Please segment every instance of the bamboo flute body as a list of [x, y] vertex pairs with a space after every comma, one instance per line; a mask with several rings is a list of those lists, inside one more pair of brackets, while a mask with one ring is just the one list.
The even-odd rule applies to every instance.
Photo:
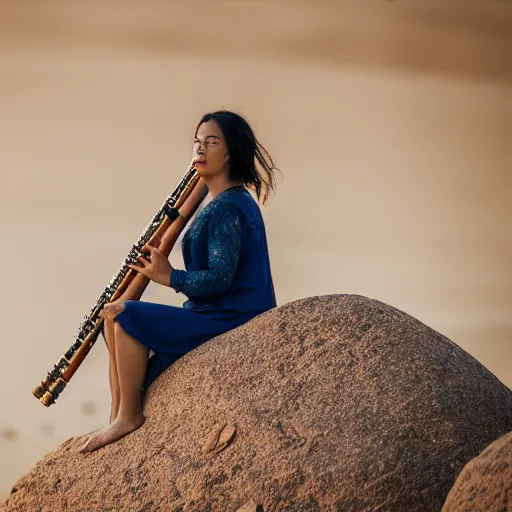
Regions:
[[208, 191], [204, 181], [198, 176], [193, 164], [187, 171], [174, 191], [164, 202], [132, 248], [121, 268], [111, 280], [90, 312], [82, 321], [75, 336], [75, 341], [67, 351], [61, 356], [47, 376], [31, 393], [46, 406], [53, 404], [84, 360], [97, 339], [102, 329], [104, 320], [99, 314], [108, 303], [119, 300], [139, 300], [150, 281], [147, 277], [126, 266], [137, 262], [137, 258], [142, 254], [141, 249], [147, 244], [156, 247], [168, 258], [179, 236]]

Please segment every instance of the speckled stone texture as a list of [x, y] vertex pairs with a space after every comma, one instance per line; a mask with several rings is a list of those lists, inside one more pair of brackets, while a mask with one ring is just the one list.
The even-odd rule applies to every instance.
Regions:
[[480, 454], [466, 465], [449, 493], [442, 512], [512, 512], [512, 432], [495, 441]]
[[[407, 314], [382, 302], [357, 295], [329, 295], [298, 300], [268, 311], [236, 329], [203, 344], [177, 361], [149, 389], [145, 411], [147, 422], [131, 435], [90, 455], [76, 453], [84, 439], [71, 439], [48, 455], [14, 485], [14, 491], [2, 511], [111, 511], [232, 512], [243, 510], [301, 512], [440, 511], [448, 493], [463, 466], [496, 439], [512, 429], [512, 392], [481, 364], [448, 339]], [[216, 453], [214, 447], [222, 443], [226, 446]]]

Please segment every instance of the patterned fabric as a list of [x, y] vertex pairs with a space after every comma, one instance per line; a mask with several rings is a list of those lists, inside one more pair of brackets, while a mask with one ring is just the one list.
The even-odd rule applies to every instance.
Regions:
[[182, 292], [189, 297], [206, 296], [221, 293], [227, 290], [233, 281], [240, 253], [242, 241], [242, 214], [236, 206], [223, 202], [221, 198], [214, 206], [214, 210], [209, 216], [211, 202], [200, 212], [193, 225], [187, 232], [183, 238], [182, 249], [188, 256], [186, 268], [201, 268], [200, 257], [199, 250], [201, 250], [201, 238], [206, 232], [207, 240], [207, 268], [202, 270], [179, 270], [175, 269], [171, 275], [170, 285], [177, 292]]
[[182, 239], [182, 251], [186, 270], [174, 269], [170, 279], [170, 285], [175, 291], [184, 293], [188, 298], [183, 307], [198, 312], [213, 315], [218, 319], [233, 319], [240, 315], [250, 313], [254, 316], [276, 305], [264, 224], [258, 204], [244, 186], [240, 185], [228, 189], [220, 193], [201, 210]]

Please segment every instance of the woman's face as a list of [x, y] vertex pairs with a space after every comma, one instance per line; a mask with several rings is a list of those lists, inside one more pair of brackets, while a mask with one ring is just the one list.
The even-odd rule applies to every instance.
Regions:
[[229, 156], [227, 146], [222, 131], [215, 120], [210, 120], [201, 124], [193, 141], [193, 159], [197, 172], [200, 177], [211, 177], [220, 173], [229, 173], [229, 164], [228, 166]]

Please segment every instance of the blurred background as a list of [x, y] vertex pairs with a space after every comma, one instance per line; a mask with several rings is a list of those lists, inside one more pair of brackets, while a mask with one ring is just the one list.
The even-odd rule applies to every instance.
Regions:
[[[227, 108], [245, 116], [282, 171], [276, 195], [263, 207], [278, 305], [309, 296], [344, 293], [365, 295], [395, 306], [448, 337], [477, 358], [506, 385], [512, 386], [512, 226], [512, 2], [504, 0], [364, 0], [244, 0], [56, 1], [0, 0], [0, 203], [2, 294], [1, 300], [0, 499], [8, 494], [15, 480], [46, 453], [66, 439], [105, 425], [110, 407], [106, 349], [101, 337], [56, 404], [47, 410], [30, 393], [72, 342], [79, 321], [87, 314], [154, 212], [182, 177], [190, 160], [194, 128], [204, 112]], [[186, 298], [168, 288], [151, 284], [142, 299], [179, 306]], [[178, 243], [169, 259], [176, 268], [184, 268]]]

